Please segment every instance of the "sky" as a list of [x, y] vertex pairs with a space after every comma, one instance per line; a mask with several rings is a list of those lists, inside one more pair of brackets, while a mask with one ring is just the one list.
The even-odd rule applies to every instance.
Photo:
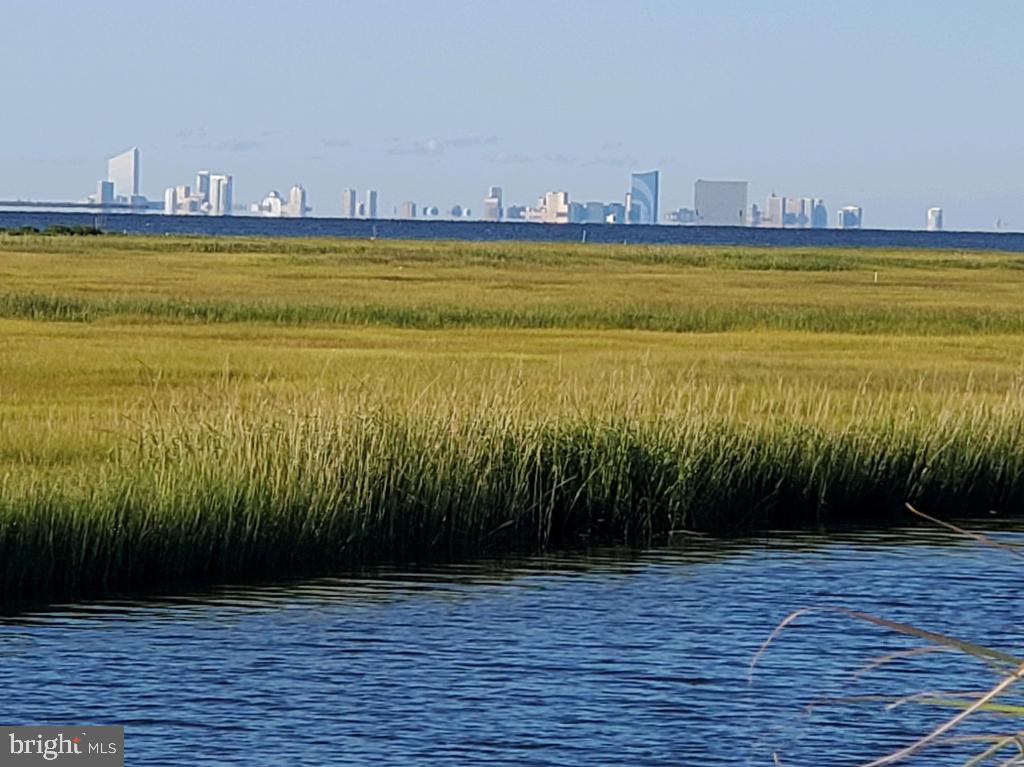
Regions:
[[489, 185], [503, 186], [506, 203], [531, 204], [547, 190], [567, 190], [573, 200], [623, 200], [631, 171], [661, 169], [662, 212], [692, 204], [696, 178], [749, 181], [751, 203], [770, 194], [823, 197], [831, 213], [847, 204], [863, 205], [866, 227], [922, 228], [928, 206], [943, 206], [947, 229], [992, 229], [997, 218], [1014, 230], [1024, 230], [1024, 101], [1022, 97], [1024, 6], [1019, 0], [864, 0], [860, 2], [789, 0], [547, 0], [361, 0], [178, 0], [174, 3], [70, 0], [0, 0], [0, 66], [5, 74], [0, 117], [0, 199], [82, 199], [106, 173], [106, 158], [135, 145], [141, 150], [142, 192], [158, 199], [168, 185], [190, 183], [200, 168], [234, 175], [236, 205], [301, 182], [316, 215], [337, 215], [345, 187], [379, 189], [382, 214], [409, 200], [446, 208], [457, 203], [479, 212]]

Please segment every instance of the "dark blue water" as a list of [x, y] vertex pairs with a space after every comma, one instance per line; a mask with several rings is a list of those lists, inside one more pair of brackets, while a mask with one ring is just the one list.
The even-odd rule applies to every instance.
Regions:
[[[748, 683], [748, 665], [761, 642], [788, 612], [806, 606], [845, 604], [1009, 649], [1023, 650], [1020, 562], [1002, 552], [915, 531], [876, 535], [802, 536], [728, 543], [696, 543], [672, 550], [539, 559], [499, 566], [473, 566], [220, 591], [187, 598], [66, 607], [0, 621], [0, 721], [8, 723], [124, 723], [129, 765], [364, 765], [404, 767], [451, 765], [771, 765], [776, 752], [786, 765], [853, 765], [906, 743], [947, 714], [913, 704], [887, 712], [879, 702], [855, 704], [823, 700], [835, 696], [981, 688], [996, 677], [953, 653], [911, 657], [856, 678], [854, 671], [883, 653], [917, 645], [875, 627], [824, 614], [808, 616], [783, 633]], [[954, 750], [944, 747], [908, 764], [956, 765]]]
[[971, 250], [991, 250], [1024, 252], [1024, 233], [936, 232], [902, 230], [772, 229], [764, 228], [614, 225], [584, 224], [549, 225], [514, 222], [493, 223], [474, 221], [359, 220], [333, 218], [277, 219], [239, 216], [227, 217], [168, 216], [148, 214], [113, 214], [100, 216], [82, 212], [8, 212], [0, 212], [0, 228], [33, 227], [41, 229], [54, 224], [73, 226], [97, 226], [105, 231], [139, 234], [184, 234], [307, 237], [379, 238], [483, 241], [503, 240], [647, 244], [682, 244], [835, 248], [839, 247], [864, 248], [872, 247]]

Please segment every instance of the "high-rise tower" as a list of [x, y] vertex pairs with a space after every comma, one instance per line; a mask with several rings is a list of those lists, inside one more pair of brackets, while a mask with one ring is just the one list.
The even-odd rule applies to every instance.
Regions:
[[108, 178], [114, 185], [114, 194], [130, 202], [132, 198], [139, 196], [139, 148], [133, 148], [108, 160]]
[[656, 224], [658, 220], [659, 172], [655, 170], [649, 172], [632, 174], [627, 215], [627, 221], [631, 224]]
[[342, 194], [342, 201], [341, 218], [356, 218], [358, 205], [357, 198], [357, 191], [352, 188], [346, 188]]

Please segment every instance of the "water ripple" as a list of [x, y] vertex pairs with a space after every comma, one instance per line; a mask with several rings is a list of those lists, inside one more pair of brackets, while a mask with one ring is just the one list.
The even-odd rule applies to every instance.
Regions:
[[[329, 578], [256, 587], [227, 587], [184, 596], [63, 606], [0, 620], [0, 719], [13, 722], [125, 723], [130, 765], [246, 764], [433, 765], [770, 765], [777, 750], [789, 765], [847, 765], [906, 743], [942, 714], [911, 705], [888, 713], [877, 703], [852, 706], [834, 700], [847, 695], [905, 695], [921, 689], [958, 689], [990, 683], [992, 674], [952, 653], [927, 653], [855, 677], [853, 672], [880, 655], [914, 645], [905, 639], [828, 613], [809, 614], [778, 638], [748, 685], [748, 664], [766, 635], [789, 611], [808, 606], [843, 605], [958, 634], [1011, 651], [1022, 651], [1019, 565], [1010, 556], [939, 533], [908, 530], [838, 535], [771, 535], [739, 541], [687, 541], [683, 547], [646, 552], [613, 551], [441, 568], [427, 572], [381, 571], [366, 577]], [[943, 751], [924, 764], [955, 764], [953, 751]], [[992, 534], [1020, 544], [1024, 535], [1008, 527]]]

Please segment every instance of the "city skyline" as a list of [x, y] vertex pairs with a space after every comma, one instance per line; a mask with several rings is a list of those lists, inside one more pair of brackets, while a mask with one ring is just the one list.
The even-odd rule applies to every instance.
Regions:
[[[693, 208], [684, 207], [659, 215], [660, 173], [658, 169], [632, 173], [623, 202], [573, 199], [568, 191], [546, 191], [533, 206], [512, 203], [505, 208], [502, 186], [489, 186], [480, 211], [475, 214], [470, 206], [456, 203], [449, 208], [407, 200], [391, 208], [391, 216], [379, 212], [379, 190], [367, 188], [364, 201], [359, 201], [359, 190], [349, 187], [342, 191], [340, 211], [322, 211], [318, 217], [334, 218], [383, 219], [447, 218], [486, 221], [521, 221], [552, 224], [591, 223], [642, 225], [661, 224], [820, 229], [829, 227], [828, 209], [823, 198], [778, 196], [773, 190], [762, 206], [747, 203], [748, 181], [698, 179], [694, 182]], [[233, 204], [234, 176], [204, 170], [197, 172], [195, 187], [179, 185], [166, 188], [161, 202], [140, 194], [140, 149], [135, 146], [107, 160], [107, 178], [98, 180], [95, 193], [76, 201], [23, 201], [33, 207], [81, 209], [86, 202], [92, 209], [110, 212], [129, 210], [170, 215], [247, 215], [268, 218], [301, 218], [313, 213], [305, 187], [296, 182], [285, 197], [275, 189], [256, 202]], [[835, 228], [863, 228], [863, 205], [845, 205], [836, 212]], [[925, 231], [945, 231], [943, 207], [932, 206], [925, 211]], [[2, 201], [0, 208], [20, 208], [16, 201]], [[118, 194], [115, 190], [127, 190], [130, 194]]]
[[[750, 200], [763, 200], [775, 189], [795, 190], [842, 205], [856, 200], [879, 228], [917, 228], [927, 207], [944, 206], [947, 228], [990, 230], [997, 219], [1024, 230], [1024, 176], [1011, 160], [1021, 153], [1016, 129], [1021, 110], [1011, 97], [1023, 57], [1011, 33], [1024, 18], [1024, 7], [996, 0], [966, 16], [952, 3], [937, 3], [924, 15], [910, 8], [885, 6], [827, 7], [791, 0], [765, 5], [734, 0], [712, 8], [651, 0], [630, 14], [603, 0], [546, 9], [543, 25], [530, 21], [539, 5], [527, 0], [513, 7], [455, 1], [440, 8], [405, 4], [304, 4], [301, 12], [281, 14], [279, 4], [257, 0], [244, 6], [140, 6], [119, 2], [84, 8], [48, 1], [13, 0], [4, 10], [10, 27], [22, 30], [0, 50], [0, 61], [14, 71], [31, 67], [33, 79], [12, 81], [10, 99], [35, 102], [41, 92], [62, 94], [5, 127], [0, 149], [0, 197], [78, 199], [101, 175], [94, 162], [138, 143], [147, 151], [141, 190], [153, 197], [181, 180], [182, 168], [230, 168], [236, 180], [235, 200], [258, 201], [284, 179], [300, 178], [319, 211], [345, 186], [380, 189], [379, 210], [392, 211], [408, 200], [443, 208], [458, 203], [481, 207], [479, 190], [500, 183], [507, 202], [528, 203], [547, 189], [570, 188], [581, 199], [620, 199], [623, 175], [647, 168], [661, 169], [660, 209], [691, 207], [694, 178], [748, 179]], [[640, 47], [649, 52], [656, 77], [635, 78], [621, 67], [622, 53]], [[291, 66], [250, 71], [271, 49], [289, 52]], [[167, 69], [178, 56], [175, 40], [189, 40], [189, 65], [183, 73]], [[122, 32], [116, 50], [93, 46], [114, 21]], [[550, 88], [547, 53], [559, 50], [559, 86]], [[769, 71], [800, 71], [802, 76], [769, 87]], [[192, 77], [200, 71], [224, 71], [230, 84], [230, 99], [222, 78]], [[861, 41], [876, 40], [879, 50], [868, 56]]]

